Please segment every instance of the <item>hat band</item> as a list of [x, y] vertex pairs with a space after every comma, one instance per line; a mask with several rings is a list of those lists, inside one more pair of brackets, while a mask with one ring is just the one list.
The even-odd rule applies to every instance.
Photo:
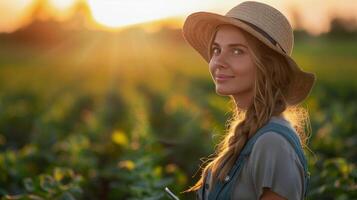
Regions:
[[251, 23], [241, 19], [235, 18], [235, 19], [239, 20], [244, 23], [250, 26], [251, 27], [267, 39], [275, 46], [278, 46], [286, 55], [286, 51], [282, 48], [278, 42], [273, 39], [270, 35], [260, 28], [255, 25]]

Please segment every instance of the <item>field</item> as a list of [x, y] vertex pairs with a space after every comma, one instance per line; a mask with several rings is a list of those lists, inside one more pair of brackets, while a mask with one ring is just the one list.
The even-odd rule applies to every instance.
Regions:
[[[44, 35], [35, 26], [28, 30], [10, 35], [0, 34], [0, 197], [8, 199], [10, 195], [19, 199], [125, 199], [168, 199], [163, 189], [166, 185], [183, 199], [195, 199], [194, 194], [179, 194], [199, 179], [200, 159], [213, 153], [213, 149], [224, 129], [225, 122], [229, 117], [229, 98], [216, 95], [205, 61], [185, 43], [179, 30], [165, 28], [158, 32], [148, 33], [138, 28], [129, 29], [119, 33], [110, 33], [95, 31], [48, 29]], [[311, 152], [307, 152], [312, 179], [308, 193], [309, 199], [357, 199], [357, 124], [357, 79], [357, 38], [303, 37], [296, 39], [293, 56], [303, 69], [316, 73], [317, 81], [310, 96], [302, 106], [309, 108], [312, 132], [309, 144]]]

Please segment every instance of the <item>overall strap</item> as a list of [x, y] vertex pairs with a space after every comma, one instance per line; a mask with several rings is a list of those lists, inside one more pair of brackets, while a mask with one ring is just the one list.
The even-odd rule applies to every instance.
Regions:
[[200, 200], [204, 200], [205, 198], [206, 185], [208, 185], [207, 181], [209, 181], [211, 175], [211, 171], [209, 169], [208, 172], [205, 178], [204, 178], [202, 187], [199, 188], [196, 192], [196, 199]]
[[225, 199], [223, 200], [231, 199], [233, 191], [233, 187], [238, 176], [241, 170], [244, 163], [250, 154], [252, 150], [255, 143], [260, 136], [268, 132], [272, 131], [277, 133], [281, 135], [288, 140], [293, 147], [299, 158], [303, 166], [305, 179], [304, 184], [304, 198], [306, 196], [309, 180], [310, 179], [307, 167], [307, 162], [305, 156], [301, 147], [300, 141], [298, 137], [293, 130], [283, 125], [273, 122], [269, 122], [257, 131], [256, 134], [249, 139], [244, 146], [235, 163], [232, 167], [228, 174], [223, 182], [218, 180], [212, 189], [213, 189], [208, 196], [208, 200]]
[[203, 188], [205, 183], [204, 182], [202, 187], [201, 187], [195, 192], [196, 196], [196, 200], [203, 200], [204, 199], [203, 194]]

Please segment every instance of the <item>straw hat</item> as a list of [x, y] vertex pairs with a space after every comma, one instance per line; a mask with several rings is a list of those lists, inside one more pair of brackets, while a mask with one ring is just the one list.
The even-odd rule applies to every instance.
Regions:
[[292, 80], [284, 96], [289, 105], [294, 105], [300, 103], [308, 96], [315, 81], [315, 74], [303, 71], [302, 71], [291, 56], [292, 50], [293, 50], [294, 38], [292, 27], [286, 17], [278, 10], [266, 4], [252, 1], [245, 1], [232, 8], [224, 15], [220, 15], [215, 13], [205, 12], [197, 12], [188, 16], [183, 25], [183, 35], [185, 40], [209, 63], [209, 45], [212, 36], [218, 25], [225, 24], [230, 24], [238, 27], [244, 30], [254, 36], [266, 45], [286, 58], [293, 71]]

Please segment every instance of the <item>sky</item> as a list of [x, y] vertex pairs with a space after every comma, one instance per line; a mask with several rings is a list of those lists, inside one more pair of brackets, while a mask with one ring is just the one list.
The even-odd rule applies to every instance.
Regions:
[[[74, 5], [81, 3], [88, 6], [90, 13], [86, 17], [94, 23], [98, 29], [103, 28], [110, 30], [134, 24], [169, 18], [177, 18], [182, 20], [178, 25], [182, 25], [184, 18], [193, 12], [202, 11], [214, 12], [223, 15], [231, 8], [243, 1], [239, 0], [0, 0], [0, 32], [12, 32], [34, 20], [33, 14], [35, 9], [40, 9], [41, 13], [37, 18], [44, 19], [52, 19], [60, 21], [66, 20], [74, 14]], [[297, 26], [293, 16], [293, 9], [299, 14], [299, 26], [304, 29], [313, 34], [318, 34], [329, 31], [331, 18], [335, 16], [357, 20], [357, 0], [255, 0], [266, 3], [275, 7], [287, 16], [293, 27]]]

